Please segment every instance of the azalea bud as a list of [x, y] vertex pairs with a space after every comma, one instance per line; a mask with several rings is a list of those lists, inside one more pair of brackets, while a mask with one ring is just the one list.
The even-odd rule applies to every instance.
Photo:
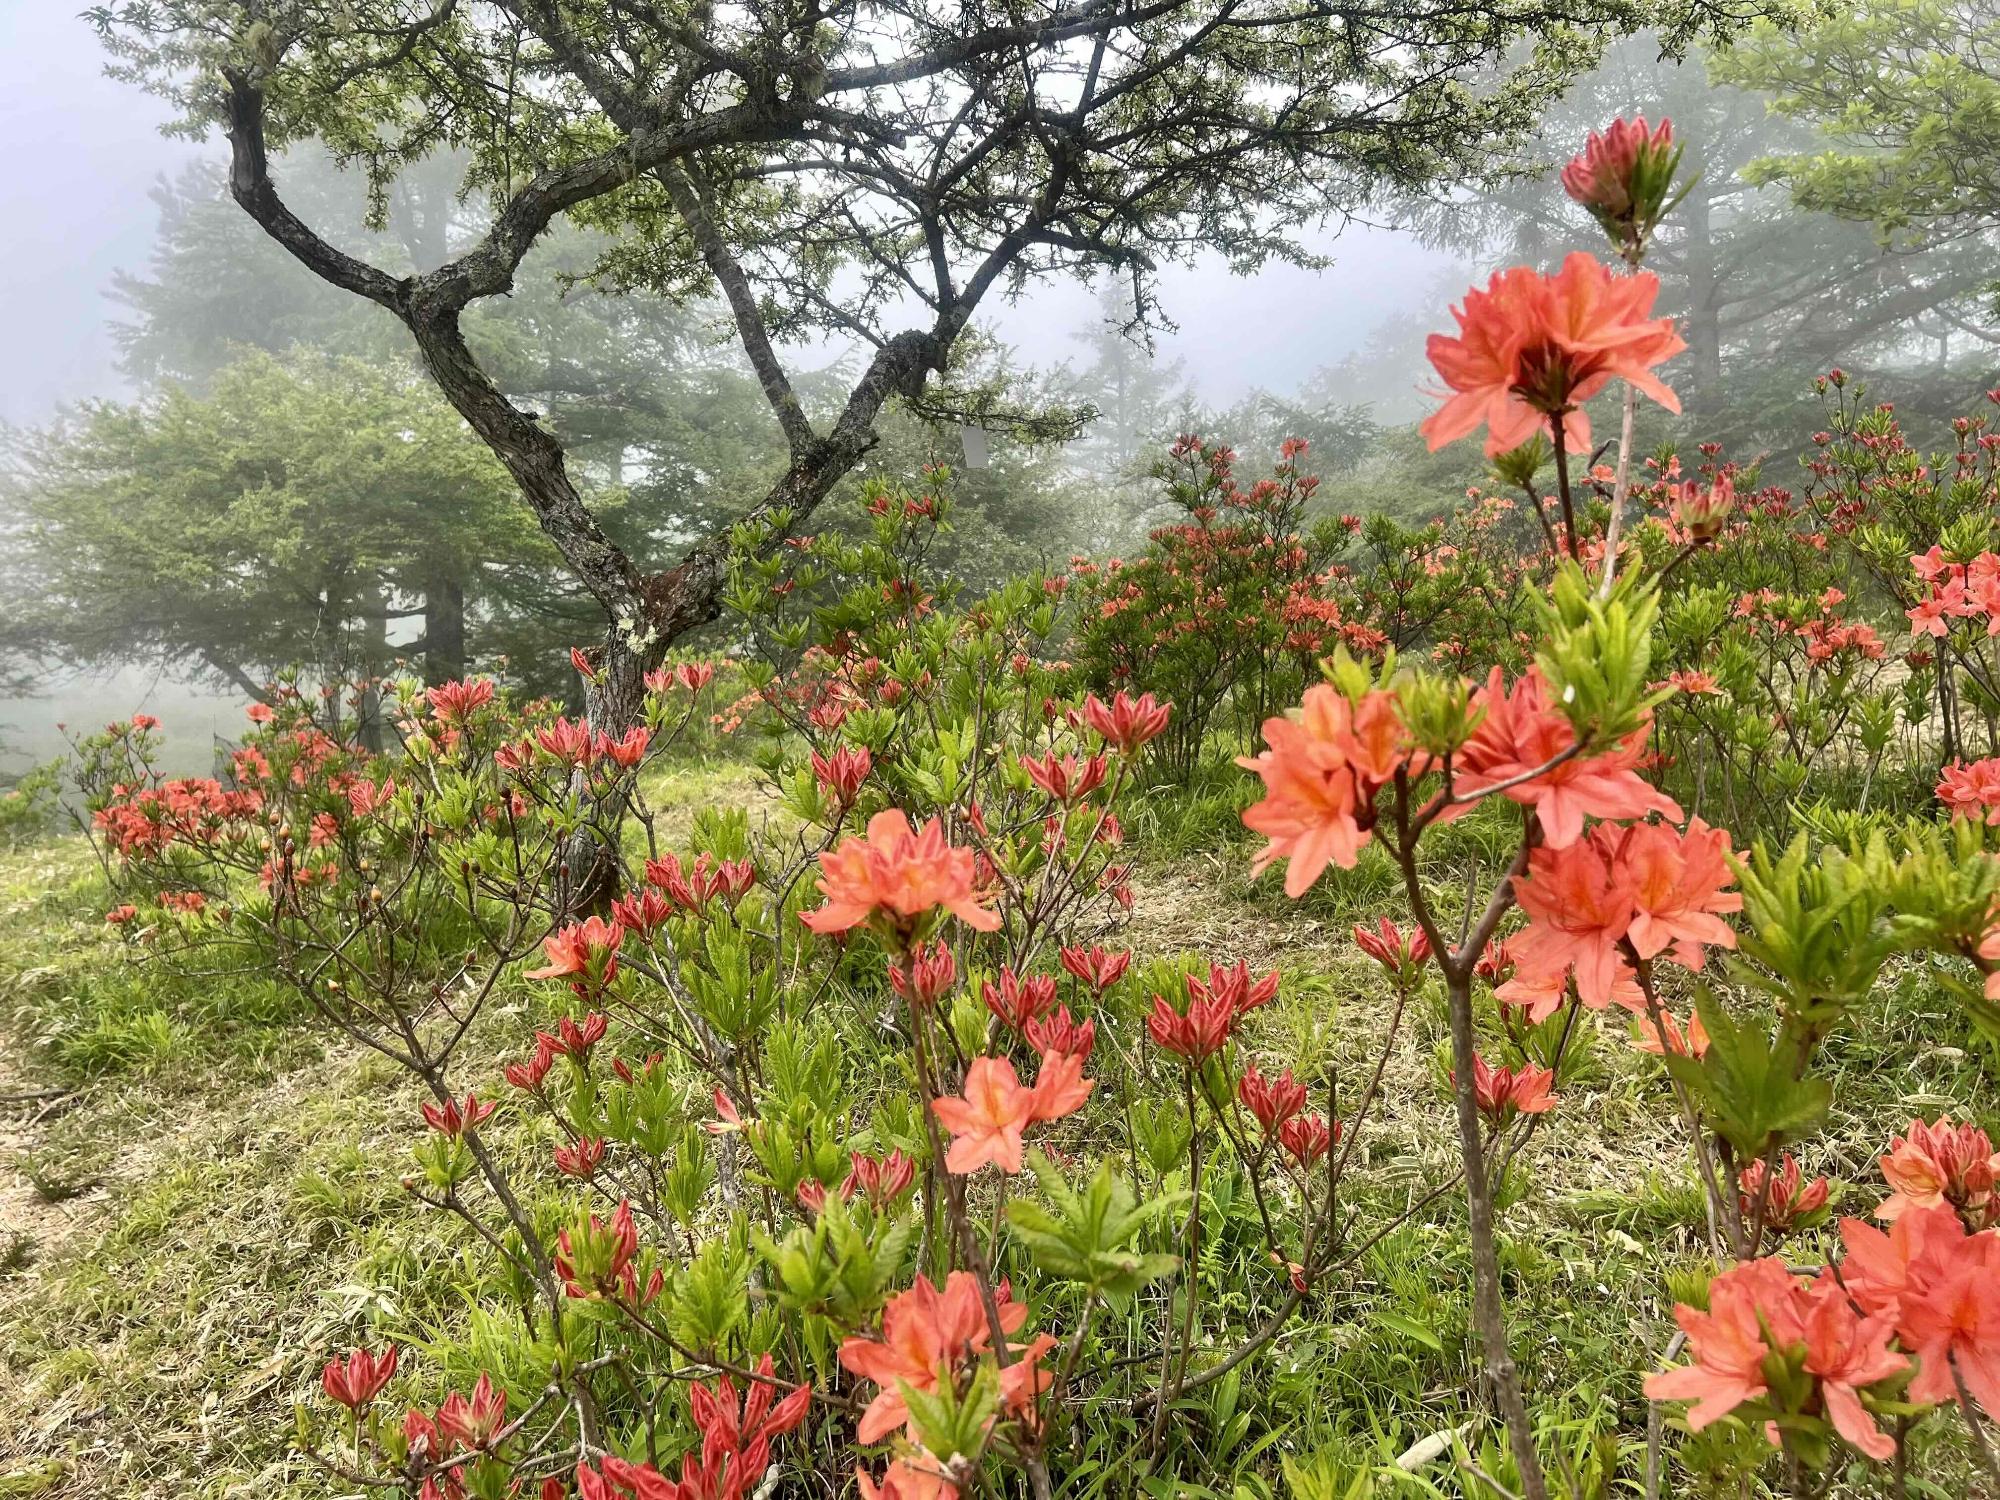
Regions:
[[1722, 476], [1708, 486], [1691, 480], [1673, 491], [1671, 514], [1674, 521], [1693, 542], [1710, 542], [1720, 534], [1735, 505], [1735, 492], [1730, 477]]
[[1617, 119], [1602, 133], [1590, 133], [1584, 150], [1563, 169], [1560, 180], [1566, 193], [1595, 217], [1624, 255], [1636, 259], [1671, 205], [1673, 181], [1684, 147], [1674, 142], [1671, 120], [1650, 128], [1642, 115], [1631, 120]]

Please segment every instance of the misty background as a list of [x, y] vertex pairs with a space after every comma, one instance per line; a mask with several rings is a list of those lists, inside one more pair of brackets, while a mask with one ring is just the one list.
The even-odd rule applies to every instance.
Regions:
[[[1116, 281], [1046, 283], [986, 309], [982, 373], [1038, 400], [1095, 407], [1097, 419], [1066, 445], [995, 434], [992, 470], [976, 480], [971, 560], [985, 548], [1000, 568], [1077, 550], [1120, 551], [1144, 538], [1147, 457], [1181, 430], [1198, 430], [1260, 460], [1289, 432], [1311, 437], [1328, 507], [1419, 515], [1481, 477], [1476, 454], [1425, 455], [1410, 426], [1426, 408], [1423, 335], [1450, 326], [1448, 303], [1502, 262], [1549, 263], [1602, 237], [1551, 188], [1552, 169], [1592, 127], [1623, 111], [1674, 115], [1702, 172], [1685, 231], [1661, 245], [1662, 310], [1680, 316], [1692, 349], [1666, 372], [1708, 434], [1795, 454], [1812, 428], [1809, 377], [1837, 360], [1866, 370], [1915, 414], [1942, 418], [1992, 374], [1982, 243], [1889, 250], [1865, 227], [1797, 209], [1783, 186], [1752, 188], [1738, 173], [1753, 158], [1802, 139], [1752, 92], [1711, 85], [1703, 57], [1663, 65], [1645, 38], [1623, 44], [1551, 117], [1512, 172], [1439, 201], [1387, 205], [1369, 221], [1327, 227], [1313, 246], [1330, 263], [1231, 276], [1217, 257], [1162, 272], [1159, 331], [1149, 344], [1122, 335], [1131, 309]], [[403, 330], [290, 265], [222, 195], [223, 145], [163, 136], [167, 106], [104, 74], [100, 42], [67, 4], [0, 3], [0, 138], [16, 167], [0, 186], [0, 312], [14, 357], [0, 363], [8, 484], [0, 494], [0, 543], [24, 551], [38, 514], [99, 502], [114, 516], [171, 481], [136, 468], [116, 493], [102, 449], [133, 404], [202, 398], [224, 384], [249, 405], [302, 373], [292, 343], [355, 364], [327, 368], [330, 389], [367, 389], [365, 370], [408, 358]], [[607, 320], [581, 345], [560, 321], [595, 317], [588, 294], [563, 281], [565, 244], [555, 235], [531, 257], [547, 284], [523, 289], [492, 329], [494, 348], [521, 353], [510, 391], [534, 391], [565, 419], [576, 460], [635, 530], [679, 535], [759, 472], [769, 440], [738, 400], [748, 378], [732, 345], [687, 316]], [[38, 633], [32, 665], [0, 700], [0, 772], [60, 750], [59, 721], [90, 727], [141, 708], [163, 719], [179, 765], [193, 770], [238, 726], [248, 684], [271, 665], [282, 634], [252, 607], [207, 621], [207, 646], [119, 615], [124, 599], [68, 600], [64, 621], [31, 620], [48, 602], [30, 568], [6, 608]], [[482, 663], [512, 648], [520, 659], [597, 629], [555, 583], [533, 537], [509, 532], [476, 559], [492, 585], [473, 609]], [[278, 164], [286, 190], [337, 210], [317, 218], [421, 261], [425, 233], [441, 248], [453, 232], [448, 163], [382, 237], [363, 232], [360, 185], [303, 152]], [[614, 415], [593, 426], [584, 387], [600, 398], [669, 372], [659, 394], [684, 427], [672, 452], [630, 440]], [[885, 440], [878, 467], [957, 457], [958, 434], [911, 423]], [[422, 485], [464, 485], [463, 506], [498, 504], [476, 475], [425, 471]], [[390, 649], [424, 626], [398, 615], [378, 632]], [[829, 345], [804, 361], [837, 374], [848, 351]]]

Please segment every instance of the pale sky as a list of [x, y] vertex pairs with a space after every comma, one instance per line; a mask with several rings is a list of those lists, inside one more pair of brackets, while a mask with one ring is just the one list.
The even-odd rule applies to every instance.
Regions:
[[[11, 165], [0, 185], [0, 325], [13, 356], [0, 363], [0, 421], [31, 425], [45, 420], [58, 404], [89, 396], [122, 394], [107, 322], [119, 310], [104, 295], [115, 269], [142, 270], [157, 222], [147, 189], [198, 157], [221, 158], [219, 139], [199, 147], [158, 133], [166, 110], [135, 87], [107, 79], [97, 39], [77, 14], [84, 0], [0, 0], [0, 147]], [[1180, 328], [1159, 343], [1162, 358], [1180, 358], [1205, 400], [1226, 403], [1255, 385], [1288, 392], [1307, 374], [1358, 347], [1378, 320], [1437, 300], [1431, 283], [1450, 261], [1395, 232], [1352, 228], [1329, 245], [1337, 264], [1324, 274], [1274, 267], [1253, 278], [1235, 278], [1217, 264], [1168, 271], [1162, 304]], [[1096, 318], [1096, 302], [1087, 289], [1068, 283], [1040, 288], [1016, 307], [990, 307], [987, 319], [1028, 364], [1046, 366], [1078, 355], [1072, 335]]]

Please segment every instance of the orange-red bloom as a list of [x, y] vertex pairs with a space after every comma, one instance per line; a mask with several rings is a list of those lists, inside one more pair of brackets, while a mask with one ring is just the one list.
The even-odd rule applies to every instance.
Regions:
[[1281, 859], [1287, 861], [1285, 894], [1297, 900], [1330, 864], [1352, 869], [1375, 821], [1375, 794], [1413, 755], [1393, 694], [1372, 690], [1357, 703], [1323, 682], [1307, 689], [1297, 718], [1272, 717], [1262, 725], [1268, 749], [1255, 757], [1238, 757], [1238, 764], [1256, 773], [1265, 783], [1265, 797], [1242, 814], [1244, 824], [1270, 840], [1253, 860], [1253, 874]]
[[1164, 997], [1155, 994], [1147, 1023], [1149, 1033], [1156, 1044], [1180, 1057], [1190, 1066], [1198, 1066], [1225, 1046], [1232, 1032], [1235, 1013], [1227, 997], [1210, 996], [1191, 1000], [1185, 1012], [1176, 1012]]
[[1478, 1109], [1496, 1124], [1506, 1124], [1518, 1114], [1537, 1114], [1549, 1111], [1561, 1100], [1551, 1091], [1555, 1080], [1554, 1072], [1525, 1062], [1517, 1069], [1489, 1064], [1483, 1056], [1474, 1053], [1474, 1092]]
[[1118, 982], [1128, 970], [1132, 959], [1131, 951], [1110, 952], [1096, 945], [1087, 949], [1080, 946], [1063, 947], [1059, 956], [1061, 967], [1099, 996]]
[[1110, 746], [1124, 753], [1132, 752], [1163, 731], [1168, 724], [1172, 710], [1172, 703], [1158, 703], [1152, 693], [1145, 693], [1135, 701], [1125, 691], [1119, 690], [1108, 705], [1093, 694], [1086, 697], [1083, 707], [1083, 718]]
[[919, 1458], [896, 1458], [886, 1467], [879, 1484], [863, 1469], [857, 1468], [855, 1478], [861, 1500], [956, 1500], [957, 1488], [946, 1480], [941, 1469], [934, 1467], [927, 1454]]
[[1933, 1403], [1956, 1399], [1959, 1383], [1992, 1414], [2000, 1415], [2000, 1233], [1969, 1234], [1957, 1213], [1945, 1205], [1901, 1212], [1887, 1234], [1855, 1218], [1844, 1219], [1840, 1227], [1847, 1254], [1840, 1271], [1847, 1289], [1864, 1310], [1893, 1322], [1901, 1342], [1917, 1360], [1918, 1372], [1907, 1393], [1912, 1402]]
[[1970, 762], [1956, 761], [1945, 766], [1935, 790], [1939, 799], [1953, 815], [1966, 817], [1989, 824], [2000, 823], [2000, 757]]
[[957, 971], [955, 959], [950, 949], [941, 941], [928, 944], [918, 943], [912, 951], [908, 969], [900, 959], [891, 959], [888, 966], [888, 977], [892, 988], [897, 995], [921, 1005], [931, 1005], [956, 983]]
[[1431, 950], [1428, 936], [1421, 927], [1415, 927], [1406, 937], [1387, 916], [1380, 919], [1373, 930], [1357, 924], [1353, 929], [1354, 940], [1361, 950], [1395, 976], [1407, 977], [1424, 964], [1430, 956]]
[[[1589, 758], [1572, 757], [1544, 773], [1505, 787], [1505, 797], [1536, 809], [1547, 846], [1562, 848], [1581, 838], [1586, 817], [1631, 820], [1656, 811], [1677, 822], [1682, 815], [1678, 805], [1640, 778], [1634, 769], [1644, 760], [1646, 733], [1640, 729], [1612, 750]], [[1497, 666], [1472, 700], [1486, 715], [1459, 756], [1461, 793], [1472, 793], [1514, 782], [1554, 760], [1576, 744], [1575, 731], [1565, 716], [1548, 701], [1547, 686], [1538, 669], [1529, 669], [1508, 692]]]
[[[864, 1444], [879, 1441], [912, 1420], [902, 1390], [925, 1394], [937, 1392], [941, 1378], [954, 1378], [960, 1367], [990, 1351], [993, 1331], [982, 1305], [977, 1281], [969, 1271], [953, 1271], [942, 1291], [920, 1274], [910, 1290], [889, 1299], [883, 1311], [881, 1340], [853, 1336], [842, 1343], [838, 1354], [843, 1367], [882, 1388], [863, 1413], [856, 1436]], [[1015, 1360], [1000, 1372], [1003, 1404], [1012, 1414], [1027, 1410], [1052, 1377], [1037, 1366], [1056, 1340], [1045, 1334], [1014, 1350]], [[1004, 1282], [995, 1291], [1000, 1330], [1010, 1338], [1026, 1320], [1028, 1308], [1014, 1300]]]
[[981, 998], [991, 1013], [1012, 1030], [1020, 1032], [1052, 1008], [1055, 1002], [1057, 982], [1054, 976], [1046, 975], [1017, 976], [1011, 966], [1003, 966], [997, 988], [989, 981], [982, 981]]
[[1650, 317], [1660, 283], [1650, 272], [1619, 276], [1592, 255], [1571, 253], [1555, 277], [1521, 266], [1494, 275], [1484, 291], [1473, 289], [1452, 313], [1461, 327], [1458, 336], [1432, 334], [1426, 352], [1452, 396], [1420, 428], [1432, 451], [1486, 426], [1489, 457], [1516, 448], [1560, 421], [1564, 445], [1571, 454], [1590, 451], [1589, 421], [1579, 407], [1615, 379], [1622, 379], [1669, 410], [1679, 412], [1678, 399], [1651, 371], [1686, 347], [1668, 319]]
[[1694, 480], [1669, 489], [1671, 519], [1690, 541], [1703, 542], [1713, 540], [1720, 534], [1727, 519], [1736, 506], [1733, 482], [1726, 474], [1708, 485]]
[[322, 1388], [332, 1400], [357, 1412], [373, 1401], [395, 1372], [398, 1356], [398, 1349], [393, 1344], [387, 1346], [379, 1356], [359, 1347], [352, 1351], [345, 1361], [334, 1359], [325, 1366], [322, 1375]]
[[481, 1372], [470, 1398], [454, 1390], [438, 1410], [436, 1424], [441, 1434], [469, 1450], [477, 1450], [491, 1442], [504, 1424], [508, 1399], [505, 1390], [495, 1388], [488, 1373]]
[[1024, 1036], [1040, 1057], [1046, 1059], [1052, 1052], [1073, 1055], [1082, 1063], [1088, 1063], [1094, 1050], [1095, 1025], [1093, 1020], [1076, 1021], [1065, 1004], [1049, 1015], [1029, 1021], [1023, 1029]]
[[890, 808], [870, 818], [865, 837], [848, 837], [819, 857], [823, 869], [817, 885], [827, 901], [801, 918], [816, 933], [839, 933], [881, 916], [900, 931], [906, 931], [935, 909], [944, 908], [978, 931], [995, 931], [1002, 923], [999, 915], [981, 904], [974, 887], [974, 851], [951, 847], [937, 818], [917, 834], [902, 811]]
[[1683, 833], [1661, 824], [1641, 824], [1624, 831], [1614, 858], [1630, 873], [1635, 911], [1627, 934], [1641, 959], [1652, 959], [1671, 946], [1676, 963], [1695, 971], [1703, 967], [1705, 944], [1734, 949], [1737, 936], [1720, 915], [1742, 910], [1742, 893], [1725, 889], [1735, 881], [1729, 861], [1731, 842], [1727, 830], [1713, 829], [1696, 817]]
[[610, 983], [619, 969], [617, 957], [625, 931], [619, 922], [594, 916], [582, 922], [571, 924], [545, 938], [542, 943], [548, 962], [545, 967], [525, 973], [529, 979], [569, 978], [578, 990], [598, 989]]
[[1265, 1132], [1270, 1133], [1303, 1110], [1307, 1101], [1307, 1088], [1295, 1081], [1289, 1067], [1273, 1080], [1252, 1065], [1247, 1067], [1238, 1087], [1238, 1096]]
[[1912, 1119], [1907, 1135], [1893, 1137], [1890, 1151], [1880, 1159], [1883, 1173], [1893, 1192], [1876, 1210], [1878, 1217], [1891, 1223], [1910, 1210], [1948, 1206], [1962, 1214], [1972, 1230], [1987, 1228], [2000, 1219], [2000, 1203], [1994, 1192], [1996, 1174], [2000, 1174], [2000, 1157], [1987, 1133], [1970, 1123], [1956, 1124], [1947, 1116], [1932, 1124]]
[[1806, 1182], [1796, 1160], [1790, 1152], [1784, 1152], [1776, 1171], [1767, 1173], [1763, 1159], [1751, 1160], [1739, 1173], [1739, 1207], [1745, 1222], [1760, 1220], [1770, 1231], [1783, 1232], [1818, 1221], [1829, 1199], [1830, 1185], [1824, 1175]]
[[1674, 1315], [1687, 1335], [1694, 1363], [1648, 1377], [1644, 1388], [1651, 1399], [1693, 1401], [1686, 1418], [1689, 1429], [1696, 1432], [1745, 1404], [1772, 1398], [1772, 1378], [1786, 1368], [1811, 1378], [1805, 1403], [1789, 1410], [1799, 1415], [1822, 1416], [1857, 1450], [1881, 1460], [1894, 1453], [1894, 1442], [1862, 1404], [1858, 1391], [1905, 1371], [1909, 1360], [1889, 1347], [1895, 1320], [1884, 1314], [1857, 1314], [1838, 1276], [1828, 1271], [1808, 1286], [1792, 1276], [1781, 1258], [1772, 1257], [1736, 1266], [1711, 1282], [1709, 1312], [1678, 1304]]
[[497, 1106], [494, 1101], [481, 1101], [469, 1091], [462, 1103], [454, 1098], [447, 1098], [441, 1105], [428, 1102], [420, 1103], [420, 1111], [427, 1124], [441, 1134], [456, 1138], [475, 1128], [494, 1113]]
[[1735, 878], [1727, 860], [1728, 835], [1696, 820], [1685, 834], [1660, 824], [1598, 825], [1583, 840], [1558, 848], [1536, 848], [1514, 892], [1530, 926], [1509, 941], [1518, 974], [1497, 993], [1504, 1000], [1551, 1008], [1563, 976], [1574, 975], [1579, 1000], [1596, 1009], [1615, 1002], [1632, 1006], [1639, 998], [1620, 944], [1627, 942], [1642, 960], [1665, 954], [1691, 970], [1703, 966], [1706, 944], [1734, 947], [1736, 937], [1719, 914], [1741, 910], [1741, 893], [1724, 889]]
[[1011, 1062], [1005, 1058], [979, 1057], [968, 1068], [962, 1097], [942, 1097], [932, 1101], [933, 1112], [953, 1137], [944, 1165], [953, 1174], [967, 1174], [990, 1162], [1011, 1175], [1023, 1168], [1023, 1132], [1029, 1124], [1062, 1118], [1081, 1107], [1095, 1083], [1082, 1077], [1083, 1058], [1068, 1053], [1052, 1052], [1045, 1057], [1033, 1089], [1021, 1084]]
[[1698, 1012], [1691, 1014], [1685, 1028], [1673, 1014], [1662, 1010], [1661, 1015], [1665, 1033], [1664, 1038], [1649, 1018], [1642, 1016], [1637, 1020], [1635, 1045], [1638, 1050], [1656, 1055], [1674, 1055], [1700, 1058], [1706, 1055], [1711, 1040]]
[[1669, 204], [1672, 181], [1682, 151], [1675, 144], [1670, 119], [1650, 128], [1642, 114], [1629, 121], [1619, 117], [1601, 133], [1590, 132], [1584, 150], [1565, 166], [1559, 177], [1566, 195], [1593, 214], [1625, 253], [1642, 246]]

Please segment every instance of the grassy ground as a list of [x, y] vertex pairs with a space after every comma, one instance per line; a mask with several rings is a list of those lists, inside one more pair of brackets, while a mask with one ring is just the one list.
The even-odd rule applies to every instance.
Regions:
[[[0, 857], [0, 1101], [0, 1496], [318, 1496], [336, 1492], [288, 1452], [292, 1403], [306, 1398], [333, 1346], [348, 1347], [373, 1322], [449, 1328], [464, 1309], [434, 1305], [441, 1262], [468, 1252], [470, 1235], [408, 1200], [401, 1190], [418, 1096], [393, 1064], [329, 1038], [286, 992], [244, 973], [169, 987], [106, 934], [104, 885], [82, 840], [68, 837]], [[683, 835], [696, 806], [747, 801], [754, 790], [740, 765], [679, 770], [649, 790], [663, 808], [662, 838]], [[469, 1039], [462, 1076], [489, 1092], [501, 1057], [516, 1058], [530, 1025], [525, 989], [502, 993]]]
[[[462, 1328], [466, 1309], [439, 1301], [445, 1262], [477, 1250], [401, 1194], [416, 1098], [389, 1064], [330, 1044], [284, 994], [251, 974], [221, 974], [170, 989], [105, 936], [103, 887], [81, 842], [62, 839], [0, 859], [0, 1241], [0, 1495], [324, 1496], [327, 1484], [288, 1453], [291, 1404], [306, 1397], [327, 1354], [376, 1322], [440, 1332]], [[1665, 1271], [1701, 1255], [1700, 1200], [1649, 1061], [1631, 1055], [1619, 1021], [1590, 1019], [1592, 1055], [1523, 1159], [1506, 1222], [1517, 1349], [1534, 1390], [1572, 1392], [1557, 1412], [1579, 1449], [1599, 1434], [1630, 1447], [1645, 1431], [1638, 1379], [1666, 1338]], [[1129, 820], [1142, 869], [1128, 941], [1144, 955], [1190, 951], [1284, 970], [1294, 981], [1257, 1040], [1270, 1058], [1367, 1055], [1384, 1024], [1384, 982], [1346, 936], [1353, 922], [1393, 909], [1391, 871], [1374, 859], [1295, 906], [1247, 875], [1246, 846], [1233, 822], [1242, 784], [1220, 777], [1191, 794], [1158, 797]], [[1277, 1437], [1294, 1455], [1329, 1466], [1386, 1453], [1465, 1420], [1470, 1384], [1459, 1207], [1451, 1196], [1382, 1243], [1255, 1376], [1298, 1419]], [[1837, 1178], [1844, 1208], [1864, 1213], [1880, 1194], [1872, 1157], [1891, 1127], [1946, 1109], [1991, 1117], [1997, 1102], [1948, 1000], [1914, 969], [1886, 987], [1865, 1042], [1837, 1047], [1839, 1123], [1808, 1164]], [[1372, 1205], [1394, 1209], [1446, 1175], [1453, 1151], [1441, 1082], [1442, 1011], [1420, 1005], [1391, 1058], [1384, 1119], [1371, 1133], [1361, 1190]], [[520, 1048], [529, 1000], [506, 992], [475, 1035], [465, 1079], [479, 1081]], [[678, 772], [656, 795], [678, 813], [750, 795], [740, 768]], [[1217, 1446], [1259, 1440], [1210, 1412]], [[1457, 855], [1474, 853], [1481, 831], [1465, 825]], [[1218, 1382], [1210, 1403], [1236, 1400], [1233, 1382]]]

